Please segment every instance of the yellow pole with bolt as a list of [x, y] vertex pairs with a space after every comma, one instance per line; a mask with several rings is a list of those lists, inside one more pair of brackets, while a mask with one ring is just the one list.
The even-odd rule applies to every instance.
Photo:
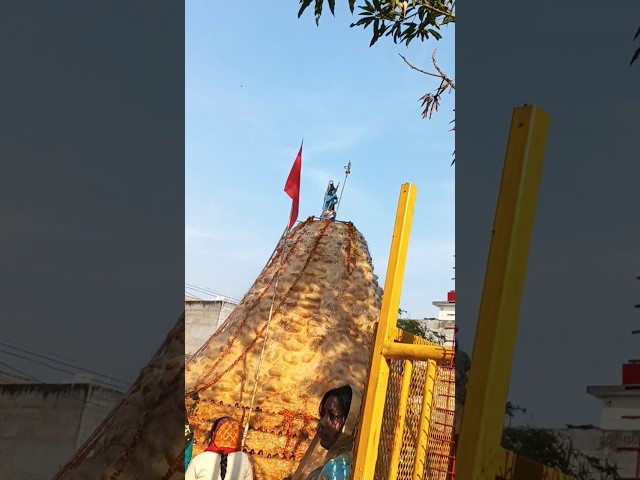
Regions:
[[392, 341], [395, 334], [403, 279], [417, 189], [413, 184], [402, 184], [400, 195], [386, 276], [380, 316], [371, 356], [370, 369], [362, 406], [360, 424], [355, 443], [353, 465], [352, 480], [373, 480], [375, 471], [384, 405], [389, 375], [389, 363], [381, 354], [385, 344]]
[[549, 116], [534, 105], [514, 108], [504, 165], [475, 337], [471, 369], [457, 452], [456, 476], [461, 480], [495, 480], [500, 460], [504, 455], [500, 445], [517, 333], [518, 320], [523, 293], [537, 201], [549, 126]]

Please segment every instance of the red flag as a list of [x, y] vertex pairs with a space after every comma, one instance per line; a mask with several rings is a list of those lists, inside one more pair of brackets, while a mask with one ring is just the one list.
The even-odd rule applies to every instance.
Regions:
[[287, 180], [284, 189], [285, 193], [293, 200], [288, 228], [290, 230], [297, 219], [298, 215], [299, 203], [300, 181], [302, 154], [302, 144], [295, 160]]

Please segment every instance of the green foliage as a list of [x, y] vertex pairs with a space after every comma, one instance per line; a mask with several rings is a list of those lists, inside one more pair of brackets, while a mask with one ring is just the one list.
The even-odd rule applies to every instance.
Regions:
[[400, 328], [406, 332], [420, 337], [424, 337], [424, 329], [422, 325], [418, 322], [414, 320], [403, 319], [399, 319], [397, 323], [398, 328]]
[[[528, 427], [512, 427], [511, 422], [518, 414], [526, 414], [528, 410], [508, 401], [505, 407], [505, 418], [507, 426], [503, 429], [502, 446], [507, 449], [540, 464], [546, 465], [560, 471], [565, 474], [581, 480], [620, 480], [616, 466], [592, 456], [587, 455], [573, 448], [570, 439], [557, 432], [551, 430]], [[457, 381], [461, 375], [466, 376], [470, 371], [472, 363], [468, 362], [460, 371], [456, 370]], [[462, 399], [462, 406], [466, 397], [465, 392], [459, 392], [458, 388], [466, 389], [466, 384], [460, 385], [456, 384], [456, 396]]]
[[406, 319], [398, 319], [397, 326], [406, 332], [425, 339], [438, 345], [444, 345], [446, 338], [443, 334], [429, 329], [422, 323], [416, 320]]
[[[372, 47], [382, 36], [391, 37], [395, 43], [404, 43], [408, 45], [412, 40], [417, 39], [423, 41], [429, 38], [439, 40], [442, 36], [439, 31], [444, 24], [455, 23], [455, 0], [366, 0], [356, 6], [356, 0], [349, 0], [349, 7], [352, 14], [358, 8], [360, 18], [350, 27], [372, 27], [372, 38], [370, 43]], [[313, 2], [314, 12], [316, 23], [318, 25], [323, 12], [324, 0], [300, 0], [300, 6], [298, 14], [299, 18]], [[327, 0], [331, 14], [335, 16], [335, 0]]]
[[[349, 8], [352, 14], [358, 9], [360, 18], [349, 26], [365, 28], [372, 27], [371, 47], [382, 37], [391, 37], [396, 44], [404, 44], [408, 46], [410, 42], [416, 39], [422, 41], [432, 38], [439, 41], [442, 37], [440, 31], [441, 27], [450, 23], [455, 23], [455, 0], [348, 0]], [[432, 114], [437, 111], [442, 97], [446, 93], [451, 93], [455, 88], [453, 80], [448, 78], [437, 66], [434, 53], [432, 58], [436, 73], [424, 71], [412, 65], [406, 58], [402, 58], [409, 67], [426, 75], [440, 79], [440, 83], [434, 92], [428, 92], [420, 98], [423, 118], [431, 118]], [[299, 0], [300, 7], [298, 17], [302, 16], [313, 3], [315, 20], [318, 26], [323, 12], [324, 0]], [[335, 16], [335, 0], [327, 0], [331, 14]], [[455, 165], [455, 153], [451, 165]]]
[[[545, 429], [526, 427], [509, 427], [503, 430], [502, 446], [524, 457], [555, 469], [565, 474], [581, 480], [618, 480], [619, 478], [616, 466], [600, 460], [574, 449], [569, 439], [558, 433]], [[526, 409], [524, 409], [508, 401], [505, 413], [509, 421], [519, 412], [526, 413]]]
[[558, 470], [566, 474], [570, 474], [569, 468], [570, 456], [569, 447], [562, 442], [552, 433], [546, 430], [534, 428], [513, 428], [509, 427], [504, 430], [503, 441], [503, 446], [507, 449], [515, 452], [525, 457]]
[[506, 407], [506, 411], [505, 413], [508, 419], [510, 424], [511, 420], [515, 417], [518, 412], [522, 413], [526, 413], [526, 409], [514, 404], [513, 404], [509, 401], [508, 400]]

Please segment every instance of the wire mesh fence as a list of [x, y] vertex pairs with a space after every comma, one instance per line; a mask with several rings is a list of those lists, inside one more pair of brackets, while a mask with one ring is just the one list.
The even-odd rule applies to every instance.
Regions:
[[[424, 480], [451, 480], [453, 469], [454, 445], [455, 382], [455, 369], [448, 365], [437, 366], [431, 412], [431, 417], [428, 427], [425, 468], [423, 472], [418, 471], [419, 479]], [[425, 446], [418, 445], [419, 432], [423, 410], [425, 385], [427, 381], [427, 361], [413, 361], [400, 455], [396, 480], [413, 480], [417, 451]], [[374, 480], [388, 480], [391, 458], [399, 411], [401, 384], [404, 367], [404, 360], [390, 360], [390, 372], [386, 395], [375, 474]]]

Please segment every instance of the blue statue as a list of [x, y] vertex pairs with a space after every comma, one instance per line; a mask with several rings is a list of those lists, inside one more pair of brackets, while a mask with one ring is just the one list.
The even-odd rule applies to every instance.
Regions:
[[334, 186], [333, 181], [330, 181], [327, 188], [325, 195], [323, 209], [322, 217], [335, 217], [335, 207], [338, 199], [337, 192], [337, 186]]

